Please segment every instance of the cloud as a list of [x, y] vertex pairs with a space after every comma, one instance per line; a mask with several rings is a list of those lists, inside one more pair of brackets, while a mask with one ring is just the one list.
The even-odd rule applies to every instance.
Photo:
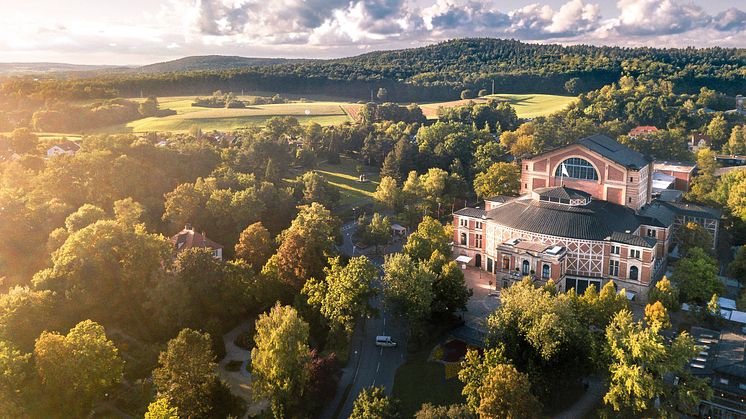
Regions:
[[709, 12], [688, 0], [617, 0], [617, 13], [613, 16], [602, 16], [597, 0], [568, 0], [554, 7], [541, 2], [548, 0], [526, 0], [526, 5], [511, 9], [500, 8], [500, 0], [158, 0], [163, 2], [159, 12], [129, 23], [119, 22], [117, 16], [110, 16], [94, 22], [65, 19], [55, 20], [54, 16], [39, 17], [0, 15], [0, 56], [9, 57], [28, 55], [35, 51], [58, 55], [67, 53], [96, 54], [102, 51], [124, 55], [118, 60], [127, 62], [126, 56], [137, 57], [136, 61], [161, 61], [175, 55], [230, 54], [262, 56], [331, 57], [355, 54], [361, 51], [421, 46], [442, 40], [465, 37], [496, 37], [568, 44], [582, 43], [633, 46], [746, 46], [746, 12], [734, 7], [717, 13]]
[[711, 22], [712, 18], [704, 12], [702, 8], [693, 4], [680, 4], [673, 0], [619, 0], [617, 5], [620, 12], [615, 28], [621, 35], [662, 35], [682, 33], [692, 29], [705, 27]]

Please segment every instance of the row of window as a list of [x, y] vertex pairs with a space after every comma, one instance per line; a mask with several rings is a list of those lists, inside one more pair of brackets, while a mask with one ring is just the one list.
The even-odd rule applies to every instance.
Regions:
[[[460, 218], [459, 224], [461, 227], [465, 227], [468, 228], [468, 219], [466, 218]], [[475, 228], [478, 229], [482, 229], [483, 225], [483, 223], [479, 221], [476, 221], [475, 224]]]
[[[480, 248], [482, 248], [483, 241], [483, 237], [482, 234], [476, 234], [475, 237], [475, 247]], [[462, 232], [460, 235], [460, 244], [466, 246], [468, 245], [467, 233]]]
[[[630, 249], [629, 258], [640, 259], [641, 259], [641, 253], [639, 249]], [[616, 245], [611, 245], [610, 249], [610, 253], [614, 255], [620, 255], [620, 250], [621, 250], [620, 246]]]
[[[609, 260], [609, 276], [619, 277], [619, 261], [615, 260]], [[639, 274], [639, 268], [636, 266], [631, 266], [629, 269], [629, 279], [634, 280], [638, 280]]]

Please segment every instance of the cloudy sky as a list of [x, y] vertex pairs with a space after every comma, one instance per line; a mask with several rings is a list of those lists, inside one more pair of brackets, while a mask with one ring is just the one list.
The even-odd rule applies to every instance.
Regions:
[[631, 46], [698, 46], [746, 47], [746, 0], [538, 0], [344, 0], [0, 0], [0, 62], [43, 61], [94, 64], [146, 64], [192, 55], [217, 54], [268, 57], [298, 57], [327, 58], [354, 55], [372, 50], [414, 47], [459, 37], [497, 37], [566, 44], [580, 43]]

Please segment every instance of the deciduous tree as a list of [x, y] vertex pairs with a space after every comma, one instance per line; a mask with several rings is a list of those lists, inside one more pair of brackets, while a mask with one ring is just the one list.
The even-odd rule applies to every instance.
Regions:
[[398, 253], [387, 256], [383, 267], [385, 274], [383, 278], [384, 290], [386, 297], [400, 308], [408, 319], [411, 326], [423, 320], [430, 315], [433, 298], [433, 284], [436, 278], [436, 274], [429, 270], [424, 264], [418, 263], [406, 254]]
[[478, 197], [482, 199], [497, 195], [516, 196], [520, 190], [520, 169], [515, 163], [495, 163], [484, 172], [478, 173], [474, 180], [474, 189]]
[[122, 379], [124, 363], [113, 343], [108, 339], [102, 326], [90, 320], [86, 320], [73, 327], [66, 336], [53, 332], [43, 332], [37, 339], [33, 353], [36, 369], [44, 389], [44, 394], [48, 396], [52, 408], [64, 416], [77, 417], [84, 417], [95, 401], [105, 396], [106, 391], [110, 389]]
[[481, 418], [488, 419], [500, 419], [537, 418], [541, 417], [541, 404], [530, 391], [531, 385], [527, 375], [519, 372], [511, 364], [498, 364], [488, 371], [482, 384], [478, 391], [481, 399], [478, 411]]
[[235, 253], [236, 257], [242, 259], [258, 271], [267, 261], [272, 254], [274, 248], [269, 231], [265, 228], [260, 221], [249, 226], [240, 234], [239, 241], [235, 247]]
[[707, 301], [713, 293], [722, 293], [724, 286], [717, 276], [718, 270], [715, 260], [699, 247], [693, 247], [689, 251], [686, 257], [682, 258], [675, 264], [672, 276], [672, 280], [676, 285], [680, 292], [683, 301], [703, 303]]
[[382, 387], [371, 387], [362, 390], [358, 395], [353, 405], [353, 410], [349, 419], [395, 419], [399, 417], [397, 402], [386, 396]]
[[325, 280], [310, 279], [304, 286], [303, 292], [308, 295], [308, 302], [320, 308], [321, 313], [331, 324], [333, 329], [343, 330], [348, 335], [352, 333], [356, 320], [365, 315], [374, 314], [375, 310], [369, 303], [369, 299], [377, 293], [372, 283], [378, 273], [376, 266], [365, 256], [353, 257], [346, 266], [342, 266], [339, 257], [331, 259], [329, 268], [325, 268], [326, 276]]
[[436, 250], [445, 256], [451, 253], [450, 246], [452, 239], [452, 229], [450, 225], [445, 226], [435, 219], [426, 216], [418, 226], [416, 231], [409, 236], [407, 242], [402, 250], [413, 259], [419, 261], [428, 260]]
[[309, 325], [300, 318], [296, 310], [289, 306], [282, 306], [278, 303], [269, 313], [261, 315], [256, 323], [255, 345], [251, 355], [251, 364], [253, 379], [252, 385], [257, 396], [269, 399], [274, 417], [292, 417], [297, 413], [309, 376], [307, 365], [311, 358], [310, 350], [308, 345]]

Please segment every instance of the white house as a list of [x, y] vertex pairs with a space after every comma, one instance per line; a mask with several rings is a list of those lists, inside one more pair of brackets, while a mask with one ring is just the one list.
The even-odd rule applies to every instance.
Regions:
[[60, 155], [74, 155], [78, 150], [79, 152], [80, 147], [77, 143], [67, 140], [62, 142], [54, 145], [47, 150], [47, 157], [52, 157]]

